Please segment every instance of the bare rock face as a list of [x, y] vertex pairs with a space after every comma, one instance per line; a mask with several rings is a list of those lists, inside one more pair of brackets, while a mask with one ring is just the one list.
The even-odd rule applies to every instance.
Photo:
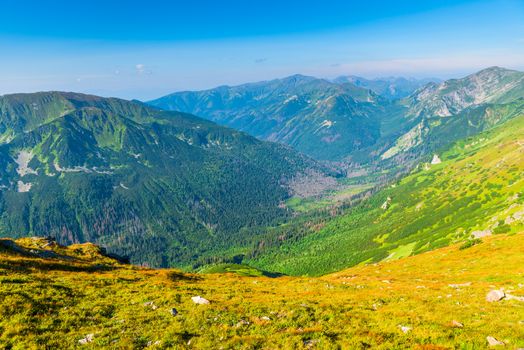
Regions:
[[486, 301], [491, 302], [496, 302], [501, 300], [505, 298], [506, 296], [505, 292], [501, 290], [491, 290], [486, 296]]

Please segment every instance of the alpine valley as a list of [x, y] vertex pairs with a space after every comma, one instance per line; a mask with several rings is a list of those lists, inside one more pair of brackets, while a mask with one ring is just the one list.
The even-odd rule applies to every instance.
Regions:
[[67, 92], [46, 92], [0, 96], [0, 236], [0, 289], [0, 345], [8, 349], [45, 348], [103, 348], [352, 349], [479, 349], [491, 346], [524, 347], [524, 139], [524, 72], [492, 66], [462, 78], [442, 81], [397, 78], [367, 79], [347, 75], [331, 80], [299, 75], [273, 80], [201, 91], [177, 92], [146, 103]]

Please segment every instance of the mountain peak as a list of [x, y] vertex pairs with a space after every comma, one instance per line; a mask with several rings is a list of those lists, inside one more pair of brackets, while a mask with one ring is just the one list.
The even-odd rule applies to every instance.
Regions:
[[493, 66], [489, 67], [472, 74], [465, 78], [466, 79], [470, 78], [471, 77], [481, 77], [502, 76], [523, 75], [524, 73], [520, 72], [520, 71], [509, 69], [503, 67], [497, 66]]
[[279, 80], [283, 82], [290, 83], [310, 82], [315, 80], [319, 80], [320, 79], [310, 76], [308, 76], [300, 74], [296, 74], [280, 79]]
[[477, 72], [478, 75], [478, 73], [487, 72], [494, 72], [511, 71], [515, 71], [499, 66], [490, 66]]

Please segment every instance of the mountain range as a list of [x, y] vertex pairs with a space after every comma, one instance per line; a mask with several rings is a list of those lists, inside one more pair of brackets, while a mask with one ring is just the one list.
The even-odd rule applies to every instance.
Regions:
[[[492, 139], [495, 131], [511, 125], [519, 130], [518, 120], [524, 113], [524, 73], [497, 67], [492, 67], [463, 78], [429, 83], [403, 98], [393, 100], [350, 82], [335, 82], [299, 75], [277, 80], [196, 92], [177, 93], [150, 103], [161, 107], [183, 111], [165, 111], [141, 102], [62, 92], [5, 95], [0, 98], [0, 235], [16, 238], [29, 235], [53, 236], [62, 244], [91, 241], [105, 246], [113, 253], [130, 256], [132, 263], [192, 268], [214, 261], [245, 261], [262, 269], [293, 274], [319, 274], [369, 260], [379, 261], [398, 249], [413, 253], [444, 245], [456, 239], [442, 238], [434, 222], [431, 233], [415, 231], [408, 219], [414, 215], [426, 219], [455, 204], [446, 201], [454, 195], [443, 191], [443, 198], [409, 199], [422, 193], [434, 193], [439, 179], [446, 178], [443, 187], [466, 175], [462, 168], [454, 174], [433, 174], [431, 163], [453, 164], [464, 158], [465, 151], [450, 151], [470, 138]], [[396, 203], [402, 203], [392, 220], [378, 224], [382, 206], [396, 208]], [[415, 210], [419, 202], [435, 203], [436, 207], [425, 205], [429, 212]], [[332, 207], [325, 195], [343, 200]], [[499, 146], [493, 141], [487, 149], [476, 150], [488, 153]], [[481, 220], [481, 212], [475, 211], [472, 215]], [[396, 189], [384, 188], [398, 181]], [[387, 237], [381, 228], [393, 231]], [[411, 171], [421, 172], [400, 178]]]
[[165, 109], [190, 112], [223, 125], [244, 131], [258, 138], [286, 144], [301, 152], [320, 160], [331, 160], [342, 159], [355, 151], [375, 144], [380, 135], [380, 120], [384, 115], [385, 109], [382, 105], [388, 102], [370, 90], [358, 87], [352, 84], [338, 84], [322, 79], [299, 75], [294, 75], [287, 78], [232, 87], [224, 86], [200, 92], [180, 92], [149, 102], [151, 105]]
[[431, 82], [437, 83], [442, 81], [440, 79], [434, 78], [419, 79], [399, 77], [387, 77], [371, 79], [350, 75], [340, 76], [334, 79], [333, 82], [341, 84], [350, 83], [356, 86], [368, 89], [385, 98], [393, 100], [407, 97], [420, 88]]
[[[232, 87], [224, 86], [211, 90], [175, 93], [150, 102], [154, 106], [170, 110], [178, 110], [195, 114], [218, 123], [244, 131], [258, 138], [286, 144], [316, 159], [365, 165], [385, 163], [406, 165], [406, 160], [418, 160], [431, 154], [434, 150], [447, 145], [463, 137], [477, 133], [504, 120], [497, 111], [504, 108], [513, 109], [517, 114], [520, 109], [520, 98], [524, 97], [523, 73], [496, 67], [491, 67], [464, 78], [448, 80], [440, 83], [430, 82], [418, 88], [407, 97], [392, 100], [387, 93], [379, 94], [375, 91], [382, 91], [354, 78], [341, 78], [331, 81], [298, 75], [287, 78]], [[420, 86], [423, 81], [417, 81], [416, 86]], [[502, 115], [512, 115], [502, 110]]]

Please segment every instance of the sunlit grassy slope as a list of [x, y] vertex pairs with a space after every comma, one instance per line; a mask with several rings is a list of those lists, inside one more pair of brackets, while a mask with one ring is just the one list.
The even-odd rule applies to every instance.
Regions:
[[[524, 302], [505, 300], [495, 303], [485, 302], [485, 295], [493, 288], [514, 289], [513, 295], [524, 295], [524, 234], [489, 236], [481, 243], [466, 249], [453, 246], [399, 260], [354, 268], [320, 278], [294, 277], [245, 277], [233, 274], [185, 274], [172, 270], [153, 270], [123, 265], [103, 256], [94, 245], [79, 245], [69, 248], [46, 246], [46, 240], [21, 239], [13, 249], [12, 241], [0, 241], [0, 347], [10, 349], [36, 349], [101, 348], [124, 349], [156, 348], [261, 349], [314, 349], [407, 349], [482, 349], [486, 347], [486, 336], [492, 336], [513, 348], [524, 346]], [[190, 298], [199, 295], [209, 300], [209, 305], [196, 305]], [[78, 342], [91, 334], [90, 341], [83, 345]], [[171, 312], [173, 307], [179, 312], [175, 317]]]
[[394, 259], [446, 246], [454, 242], [466, 240], [474, 233], [495, 234], [522, 231], [524, 227], [524, 115], [511, 120], [487, 132], [463, 140], [438, 155], [443, 161], [439, 164], [421, 164], [413, 173], [350, 210], [347, 214], [329, 221], [315, 232], [300, 240], [285, 242], [247, 262], [251, 265], [266, 270], [298, 275], [317, 275], [332, 272], [364, 262], [375, 262], [387, 259]]

